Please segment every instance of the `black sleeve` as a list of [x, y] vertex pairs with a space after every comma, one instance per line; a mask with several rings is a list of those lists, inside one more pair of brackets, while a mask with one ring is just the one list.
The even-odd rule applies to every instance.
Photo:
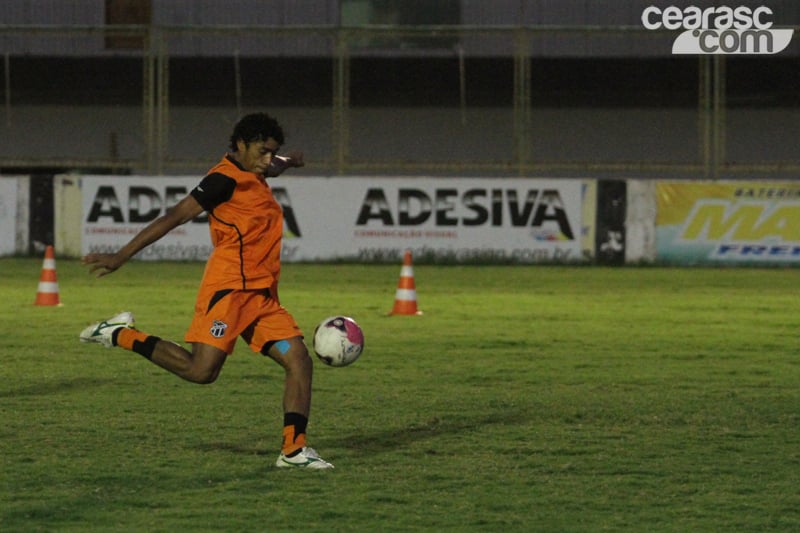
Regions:
[[213, 173], [206, 176], [190, 193], [207, 212], [211, 212], [217, 206], [229, 200], [232, 196], [236, 185], [236, 181], [230, 177], [220, 173]]

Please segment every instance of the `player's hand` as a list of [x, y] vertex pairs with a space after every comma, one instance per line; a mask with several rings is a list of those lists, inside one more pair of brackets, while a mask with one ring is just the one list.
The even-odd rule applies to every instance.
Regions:
[[286, 153], [284, 157], [288, 159], [287, 162], [289, 167], [303, 167], [305, 163], [304, 162], [304, 153], [301, 151], [293, 151]]
[[294, 167], [300, 167], [304, 166], [304, 154], [300, 151], [292, 151], [282, 155], [275, 155], [272, 160], [269, 166], [266, 170], [264, 174], [265, 177], [276, 177], [282, 174], [286, 169]]
[[117, 254], [93, 253], [92, 254], [88, 254], [82, 258], [82, 264], [88, 266], [90, 274], [94, 274], [99, 278], [111, 273], [120, 268], [125, 261], [120, 259]]

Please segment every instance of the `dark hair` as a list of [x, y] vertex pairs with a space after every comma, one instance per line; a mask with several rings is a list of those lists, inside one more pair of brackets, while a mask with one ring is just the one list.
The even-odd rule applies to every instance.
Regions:
[[254, 113], [242, 117], [236, 125], [230, 138], [230, 147], [232, 151], [237, 151], [237, 141], [242, 140], [247, 144], [256, 141], [265, 141], [271, 137], [281, 145], [284, 143], [284, 134], [282, 128], [279, 124], [276, 119], [265, 113]]

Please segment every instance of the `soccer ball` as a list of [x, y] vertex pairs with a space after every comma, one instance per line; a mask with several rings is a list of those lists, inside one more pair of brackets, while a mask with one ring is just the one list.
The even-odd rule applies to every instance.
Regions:
[[351, 318], [343, 316], [333, 316], [325, 319], [315, 328], [313, 339], [313, 348], [317, 356], [321, 361], [330, 366], [339, 367], [350, 365], [358, 359], [362, 352], [364, 345], [364, 337], [363, 332], [357, 323]]

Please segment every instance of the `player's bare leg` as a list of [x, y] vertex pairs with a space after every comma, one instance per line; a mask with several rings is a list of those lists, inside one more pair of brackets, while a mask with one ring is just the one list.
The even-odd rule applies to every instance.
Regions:
[[306, 431], [310, 410], [313, 363], [302, 337], [296, 337], [271, 343], [263, 353], [273, 359], [284, 368], [285, 375], [283, 405], [284, 409], [284, 424], [282, 449], [275, 466], [282, 467], [321, 469], [333, 468], [333, 465], [321, 459], [313, 449], [306, 446]]
[[132, 328], [121, 328], [112, 335], [113, 345], [136, 352], [157, 365], [186, 380], [194, 383], [207, 384], [215, 381], [228, 355], [223, 350], [207, 344], [194, 343], [191, 353], [177, 344]]
[[227, 356], [224, 351], [216, 347], [200, 343], [194, 343], [191, 352], [176, 344], [134, 329], [134, 318], [131, 312], [121, 312], [113, 317], [87, 327], [80, 334], [80, 341], [98, 343], [109, 348], [116, 346], [136, 352], [161, 367], [188, 381], [199, 383], [210, 383], [216, 380]]
[[155, 345], [150, 360], [157, 365], [190, 382], [204, 384], [212, 383], [216, 380], [227, 357], [226, 353], [218, 348], [200, 343], [193, 344], [191, 352], [172, 342], [163, 340], [159, 340]]
[[274, 342], [268, 347], [266, 355], [273, 359], [284, 368], [285, 376], [283, 404], [284, 412], [296, 412], [308, 417], [310, 409], [313, 368], [313, 362], [301, 337]]

